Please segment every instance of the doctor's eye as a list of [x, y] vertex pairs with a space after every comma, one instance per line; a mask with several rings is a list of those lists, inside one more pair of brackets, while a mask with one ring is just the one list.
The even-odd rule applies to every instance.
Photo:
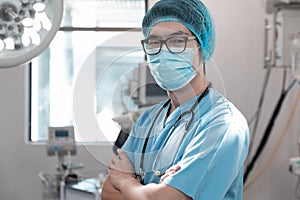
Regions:
[[148, 48], [159, 48], [161, 45], [161, 41], [157, 40], [148, 40]]
[[167, 41], [167, 45], [170, 47], [184, 47], [186, 42], [186, 39], [184, 38], [176, 37], [172, 37], [174, 38], [169, 38]]

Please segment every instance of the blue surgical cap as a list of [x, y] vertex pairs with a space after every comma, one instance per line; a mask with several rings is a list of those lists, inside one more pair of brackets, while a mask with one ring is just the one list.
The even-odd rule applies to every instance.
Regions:
[[148, 11], [144, 17], [142, 25], [143, 29], [144, 36], [147, 38], [152, 27], [156, 24], [160, 22], [178, 22], [182, 24], [188, 28], [197, 38], [200, 44], [202, 51], [204, 64], [208, 61], [212, 55], [215, 48], [215, 30], [213, 20], [208, 10], [203, 3], [199, 0], [160, 0]]

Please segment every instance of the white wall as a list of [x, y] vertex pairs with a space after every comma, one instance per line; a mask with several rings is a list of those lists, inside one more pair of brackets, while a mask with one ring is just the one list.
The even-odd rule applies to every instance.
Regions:
[[[258, 98], [261, 91], [262, 81], [265, 71], [263, 67], [263, 35], [264, 13], [261, 0], [247, 0], [243, 1], [237, 0], [218, 1], [206, 0], [207, 4], [214, 16], [217, 29], [217, 47], [214, 60], [221, 74], [225, 84], [226, 96], [236, 104], [248, 119], [254, 114], [258, 102]], [[0, 69], [0, 132], [1, 136], [0, 145], [0, 200], [15, 200], [24, 199], [37, 200], [41, 199], [41, 183], [36, 176], [42, 170], [49, 172], [53, 171], [56, 163], [56, 159], [47, 157], [43, 146], [33, 146], [24, 143], [24, 136], [25, 128], [24, 121], [25, 112], [24, 67], [20, 67], [12, 69]], [[286, 199], [293, 200], [296, 177], [288, 173], [288, 158], [297, 155], [296, 139], [299, 128], [295, 121], [299, 118], [299, 110], [298, 115], [294, 120], [293, 127], [289, 132], [273, 161], [270, 168], [265, 172], [255, 185], [245, 192], [245, 200], [265, 199], [279, 200]], [[263, 131], [272, 109], [279, 95], [281, 83], [281, 69], [275, 69], [272, 74], [265, 105], [258, 132], [259, 134]], [[286, 122], [293, 100], [290, 94], [283, 107], [283, 111], [279, 117], [267, 147], [254, 172], [260, 168], [268, 156]], [[89, 175], [95, 175], [105, 167], [93, 158], [83, 147], [79, 147], [78, 154], [74, 161], [83, 162], [85, 166], [83, 172]], [[112, 150], [110, 146], [105, 146], [99, 148], [104, 155]], [[214, 69], [208, 69], [208, 73], [213, 73]], [[103, 159], [110, 159], [108, 155]]]

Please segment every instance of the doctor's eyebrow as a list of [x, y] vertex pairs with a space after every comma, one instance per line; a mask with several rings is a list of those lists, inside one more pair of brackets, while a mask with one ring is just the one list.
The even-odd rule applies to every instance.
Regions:
[[[181, 36], [193, 36], [188, 33], [181, 31], [177, 31], [175, 32], [174, 32], [169, 35], [168, 36], [168, 37]], [[162, 38], [162, 36], [154, 34], [151, 34], [147, 37], [150, 39], [158, 39]]]
[[192, 36], [188, 34], [190, 33], [187, 33], [182, 31], [178, 31], [176, 32], [175, 32], [169, 35], [169, 37], [172, 36], [170, 37], [175, 36]]

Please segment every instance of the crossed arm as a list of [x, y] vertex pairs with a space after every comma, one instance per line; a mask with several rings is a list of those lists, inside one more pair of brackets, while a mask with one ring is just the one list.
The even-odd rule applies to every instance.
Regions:
[[192, 199], [180, 191], [170, 186], [163, 184], [162, 182], [165, 178], [174, 173], [180, 168], [177, 166], [173, 167], [166, 171], [166, 173], [161, 179], [161, 183], [157, 184], [153, 183], [145, 185], [143, 185], [135, 178], [134, 173], [133, 167], [125, 152], [118, 149], [119, 157], [113, 157], [110, 166], [109, 174], [107, 179], [102, 189], [101, 198], [103, 200], [138, 200], [161, 200], [159, 199], [168, 200], [190, 200]]

